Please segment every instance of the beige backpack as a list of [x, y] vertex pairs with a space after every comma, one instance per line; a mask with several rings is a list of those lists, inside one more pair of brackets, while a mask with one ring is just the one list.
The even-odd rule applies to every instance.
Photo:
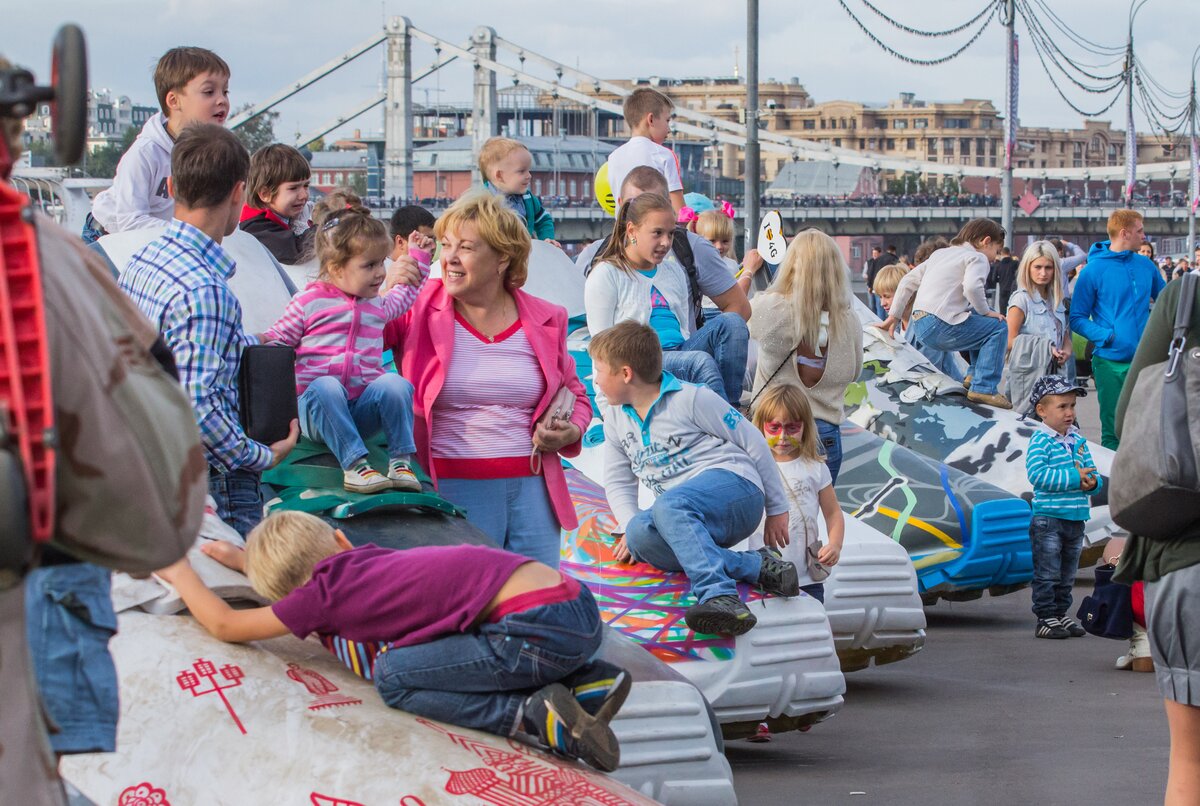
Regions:
[[143, 573], [162, 568], [184, 556], [199, 532], [207, 489], [207, 466], [190, 402], [180, 385], [149, 353], [159, 333], [117, 286], [104, 260], [47, 218], [36, 216], [57, 445], [57, 503], [52, 545], [83, 560], [130, 573]]

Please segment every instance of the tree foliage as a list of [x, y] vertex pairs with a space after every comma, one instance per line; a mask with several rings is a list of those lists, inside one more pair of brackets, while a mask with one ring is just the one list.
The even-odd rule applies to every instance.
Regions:
[[[246, 148], [251, 153], [267, 145], [277, 142], [273, 126], [279, 117], [279, 113], [272, 110], [259, 115], [235, 129], [234, 133]], [[248, 103], [235, 110], [235, 114], [239, 114], [251, 108], [252, 104]]]

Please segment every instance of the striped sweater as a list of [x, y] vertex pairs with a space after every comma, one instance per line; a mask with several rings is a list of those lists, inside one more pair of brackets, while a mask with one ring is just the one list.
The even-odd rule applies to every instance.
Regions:
[[[315, 281], [295, 296], [280, 317], [262, 336], [262, 341], [288, 345], [296, 349], [297, 395], [302, 394], [312, 382], [321, 377], [330, 376], [338, 378], [352, 401], [359, 397], [368, 384], [385, 373], [382, 356], [384, 326], [407, 311], [416, 298], [421, 286], [395, 285], [383, 296], [366, 298], [349, 295], [329, 282]], [[430, 253], [412, 247], [409, 253], [418, 263], [423, 284], [429, 273]]]
[[1034, 515], [1043, 515], [1071, 521], [1086, 521], [1091, 517], [1088, 496], [1098, 494], [1103, 482], [1097, 474], [1098, 485], [1090, 491], [1083, 492], [1081, 475], [1076, 465], [1083, 467], [1096, 467], [1084, 436], [1074, 429], [1070, 432], [1074, 439], [1073, 449], [1069, 449], [1044, 425], [1031, 435], [1026, 458], [1027, 476], [1034, 489], [1032, 508]]

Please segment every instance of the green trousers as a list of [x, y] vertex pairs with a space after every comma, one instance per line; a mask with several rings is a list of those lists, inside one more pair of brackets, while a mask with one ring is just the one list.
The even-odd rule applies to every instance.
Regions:
[[1092, 374], [1096, 385], [1100, 414], [1102, 441], [1103, 447], [1116, 450], [1119, 444], [1115, 424], [1115, 413], [1125, 380], [1129, 372], [1131, 364], [1127, 362], [1116, 362], [1092, 355]]

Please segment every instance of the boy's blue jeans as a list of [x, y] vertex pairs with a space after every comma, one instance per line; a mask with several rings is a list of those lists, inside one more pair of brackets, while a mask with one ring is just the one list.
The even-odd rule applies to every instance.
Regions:
[[1034, 573], [1032, 584], [1033, 612], [1040, 620], [1066, 615], [1072, 603], [1072, 591], [1082, 547], [1084, 532], [1084, 523], [1080, 521], [1070, 521], [1043, 515], [1034, 515], [1031, 521], [1030, 532]]
[[394, 373], [387, 373], [370, 382], [357, 399], [350, 400], [345, 388], [337, 378], [327, 376], [315, 379], [301, 395], [298, 402], [301, 429], [306, 436], [327, 445], [337, 458], [344, 471], [368, 453], [364, 440], [382, 431], [387, 439], [389, 456], [396, 457], [414, 453], [413, 422], [413, 386], [408, 380]]
[[694, 333], [675, 350], [663, 352], [663, 369], [687, 381], [708, 386], [734, 405], [738, 405], [742, 394], [746, 369], [749, 334], [747, 323], [737, 313], [722, 313], [708, 318], [702, 328]]
[[210, 466], [208, 482], [209, 493], [214, 498], [218, 517], [244, 537], [263, 519], [264, 502], [261, 484], [261, 473], [253, 470], [241, 469], [219, 474]]
[[753, 482], [726, 470], [707, 470], [661, 494], [650, 509], [639, 512], [627, 525], [626, 544], [634, 558], [663, 570], [684, 572], [689, 578], [692, 593], [699, 603], [721, 595], [737, 595], [736, 581], [756, 583], [761, 567], [762, 556], [755, 552], [732, 551], [727, 548], [745, 539], [759, 526], [764, 510], [764, 494]]
[[915, 339], [925, 346], [944, 352], [968, 351], [971, 359], [969, 373], [972, 377], [971, 391], [983, 394], [996, 394], [1003, 369], [1007, 344], [1007, 324], [1002, 320], [971, 312], [966, 320], [956, 325], [949, 324], [931, 314], [911, 320], [911, 330]]
[[602, 626], [595, 601], [587, 588], [583, 586], [575, 600], [546, 605], [507, 615], [495, 623], [486, 622], [470, 633], [451, 635], [422, 644], [388, 649], [375, 658], [374, 683], [386, 705], [418, 715], [503, 736], [511, 735], [519, 729], [522, 705], [530, 694], [569, 675], [590, 660], [601, 644]]

